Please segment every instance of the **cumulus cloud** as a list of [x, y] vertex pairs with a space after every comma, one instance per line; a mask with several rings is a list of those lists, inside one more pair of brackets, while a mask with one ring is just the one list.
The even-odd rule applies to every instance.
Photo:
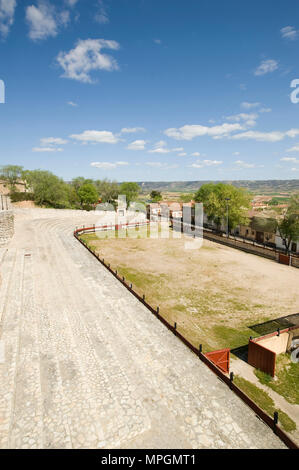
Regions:
[[217, 166], [223, 164], [223, 161], [213, 160], [205, 160], [201, 161], [199, 160], [194, 163], [190, 165], [191, 167], [196, 168], [200, 168], [213, 166]]
[[146, 141], [144, 140], [136, 140], [132, 142], [127, 146], [127, 149], [132, 150], [143, 150], [145, 149]]
[[17, 5], [16, 0], [0, 0], [0, 32], [3, 37], [6, 37], [9, 33], [11, 26], [13, 25], [16, 6]]
[[43, 138], [40, 140], [40, 144], [43, 146], [56, 145], [64, 145], [68, 143], [68, 141], [64, 139], [60, 138], [49, 137], [47, 138]]
[[248, 163], [242, 160], [238, 160], [234, 162], [236, 163], [235, 164], [240, 167], [243, 168], [254, 168], [255, 166], [256, 165], [252, 163]]
[[101, 131], [91, 130], [87, 130], [80, 134], [73, 134], [69, 136], [70, 138], [74, 139], [83, 143], [104, 143], [115, 144], [120, 140], [110, 131]]
[[97, 12], [94, 19], [95, 19], [95, 21], [101, 24], [104, 24], [109, 23], [109, 18], [106, 7], [105, 6], [103, 0], [98, 0], [97, 8]]
[[289, 149], [287, 149], [287, 152], [299, 152], [299, 145], [295, 146], [294, 146]]
[[259, 117], [257, 113], [239, 113], [239, 114], [228, 116], [225, 118], [229, 121], [240, 122], [244, 122], [246, 126], [251, 127], [255, 126], [256, 125], [256, 121], [258, 118]]
[[294, 157], [284, 157], [279, 160], [289, 162], [295, 163], [299, 163], [299, 159], [297, 159]]
[[78, 104], [72, 101], [67, 102], [68, 105], [73, 107], [77, 107], [78, 105]]
[[70, 18], [68, 10], [58, 11], [56, 7], [48, 2], [47, 0], [39, 0], [37, 6], [31, 5], [26, 8], [26, 19], [29, 26], [29, 37], [33, 40], [41, 40], [45, 39], [49, 37], [55, 37], [58, 33], [60, 27], [68, 24]]
[[76, 44], [74, 48], [67, 52], [60, 52], [57, 58], [57, 61], [64, 71], [62, 77], [76, 80], [85, 83], [94, 83], [90, 75], [91, 72], [98, 70], [112, 71], [118, 69], [117, 61], [111, 56], [103, 53], [102, 49], [118, 50], [120, 46], [115, 40], [95, 39], [88, 39], [86, 40], [79, 40]]
[[242, 102], [241, 105], [242, 108], [246, 109], [250, 109], [255, 108], [260, 106], [260, 103], [258, 102]]
[[199, 152], [194, 152], [190, 155], [193, 156], [197, 157], [201, 155], [200, 154]]
[[282, 140], [286, 137], [290, 137], [293, 138], [299, 135], [299, 129], [291, 129], [289, 130], [284, 132], [278, 131], [264, 132], [254, 131], [248, 131], [230, 136], [229, 138], [237, 140], [244, 140], [249, 139], [258, 141], [269, 142], [277, 142]]
[[118, 167], [119, 166], [125, 166], [129, 165], [129, 163], [124, 161], [110, 162], [105, 162], [101, 161], [103, 162], [93, 162], [89, 165], [100, 169], [114, 169]]
[[263, 60], [260, 64], [256, 69], [254, 73], [254, 75], [259, 76], [261, 76], [272, 72], [278, 69], [278, 62], [275, 60], [270, 59], [268, 60]]
[[166, 135], [177, 140], [191, 140], [196, 137], [205, 136], [210, 136], [215, 137], [228, 135], [233, 132], [245, 129], [238, 123], [233, 124], [227, 123], [223, 123], [222, 125], [212, 126], [211, 127], [199, 125], [186, 125], [179, 128], [170, 128], [165, 130], [164, 133]]
[[123, 128], [121, 129], [121, 133], [130, 133], [145, 132], [146, 130], [145, 128], [141, 127], [134, 127], [132, 128]]
[[49, 147], [35, 147], [31, 149], [33, 150], [31, 151], [36, 152], [62, 152], [63, 150], [63, 148]]
[[299, 32], [292, 26], [286, 26], [280, 30], [282, 38], [290, 40], [295, 40], [298, 38]]

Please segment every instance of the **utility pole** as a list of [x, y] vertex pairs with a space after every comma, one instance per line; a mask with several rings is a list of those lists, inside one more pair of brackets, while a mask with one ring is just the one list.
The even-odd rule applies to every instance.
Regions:
[[227, 216], [227, 238], [229, 238], [229, 204], [230, 198], [225, 198], [226, 200]]

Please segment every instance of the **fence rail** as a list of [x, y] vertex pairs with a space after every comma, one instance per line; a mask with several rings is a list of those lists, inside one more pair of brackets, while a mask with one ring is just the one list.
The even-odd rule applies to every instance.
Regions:
[[[248, 239], [244, 237], [232, 235], [231, 234], [227, 237], [225, 233], [213, 230], [203, 226], [203, 237], [211, 241], [227, 246], [238, 249], [242, 251], [260, 256], [274, 261], [281, 262], [281, 255], [286, 257], [285, 250], [276, 247], [272, 247], [266, 244], [261, 244], [253, 240]], [[299, 268], [299, 255], [292, 253], [288, 256], [289, 260], [287, 264], [290, 266]], [[171, 226], [176, 230], [180, 223], [177, 219], [170, 219]], [[188, 226], [191, 230], [195, 230], [197, 228], [194, 224], [183, 224]], [[181, 221], [181, 228], [183, 225]]]
[[95, 250], [91, 249], [85, 241], [79, 238], [81, 234], [95, 232], [98, 230], [118, 230], [121, 228], [136, 227], [142, 225], [147, 225], [149, 221], [145, 223], [137, 224], [107, 225], [77, 228], [74, 232], [74, 236], [100, 263], [134, 296], [183, 343], [213, 372], [217, 375], [219, 379], [229, 387], [242, 401], [248, 405], [265, 424], [267, 424], [280, 439], [289, 449], [298, 449], [297, 444], [277, 425], [277, 415], [275, 412], [273, 418], [266, 413], [238, 387], [233, 383], [233, 373], [228, 376], [205, 355], [202, 350], [202, 344], [197, 348], [184, 337], [177, 329], [177, 322], [172, 325], [160, 314], [160, 307], [154, 308], [146, 301], [144, 294], [142, 296], [133, 289], [133, 285], [129, 283], [115, 271], [111, 267], [111, 265], [98, 255]]

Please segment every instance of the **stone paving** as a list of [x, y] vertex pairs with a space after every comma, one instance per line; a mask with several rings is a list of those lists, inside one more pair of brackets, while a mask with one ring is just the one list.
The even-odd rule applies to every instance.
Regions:
[[284, 448], [283, 444], [264, 423], [173, 335], [72, 237], [74, 226], [97, 222], [95, 215], [82, 212], [33, 209], [17, 209], [15, 213], [15, 234], [6, 251], [2, 254], [0, 300], [0, 339], [5, 345], [5, 362], [0, 364], [0, 448], [248, 448]]

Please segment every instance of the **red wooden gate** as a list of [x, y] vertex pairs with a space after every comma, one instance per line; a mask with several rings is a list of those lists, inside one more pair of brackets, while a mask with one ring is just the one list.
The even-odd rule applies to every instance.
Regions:
[[279, 254], [279, 263], [287, 265], [291, 264], [290, 263], [290, 256], [280, 253]]
[[224, 349], [210, 352], [205, 354], [206, 357], [225, 373], [229, 373], [230, 357], [230, 350], [231, 349], [228, 348]]

